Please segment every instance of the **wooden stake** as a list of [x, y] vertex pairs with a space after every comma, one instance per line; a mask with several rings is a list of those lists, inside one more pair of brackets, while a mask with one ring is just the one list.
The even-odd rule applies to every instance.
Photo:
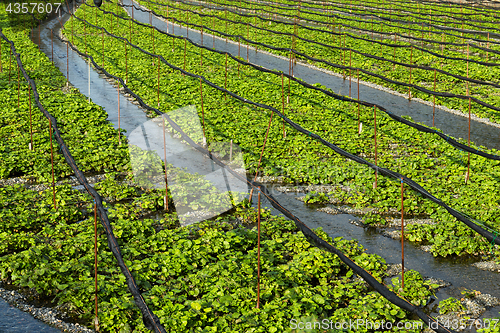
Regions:
[[158, 71], [157, 94], [157, 106], [159, 109], [160, 105], [159, 97], [160, 89], [160, 57], [158, 54]]
[[[467, 80], [469, 77], [469, 43], [467, 43], [467, 57], [466, 70]], [[466, 93], [468, 97], [469, 95], [469, 81], [466, 81]]]
[[[410, 67], [409, 83], [411, 86], [412, 72], [412, 67]], [[412, 44], [411, 47], [411, 52], [410, 61], [410, 65], [412, 65], [413, 46]], [[408, 98], [410, 102], [411, 100], [411, 87], [409, 87], [408, 90]]]
[[441, 56], [442, 54], [441, 63], [441, 69], [443, 68], [443, 64], [444, 50], [444, 33], [442, 33], [442, 37], [441, 50]]
[[125, 55], [126, 71], [126, 77], [125, 82], [127, 85], [129, 81], [128, 78], [128, 49], [126, 41], [125, 43]]
[[[487, 37], [488, 38], [487, 45], [487, 49], [489, 49], [489, 31]], [[489, 60], [489, 52], [487, 50], [486, 57], [488, 62]]]
[[350, 69], [349, 67], [349, 97], [351, 97], [351, 91], [352, 75], [352, 49], [348, 50], [350, 51], [349, 54], [350, 54], [349, 65]]
[[94, 322], [96, 330], [97, 332], [98, 330], [99, 323], [98, 318], [98, 292], [97, 271], [98, 261], [97, 254], [98, 250], [97, 239], [97, 206], [95, 200], [94, 201], [94, 251], [95, 263], [94, 267], [95, 275], [94, 273], [95, 283], [95, 317]]
[[402, 282], [401, 286], [404, 291], [404, 199], [403, 195], [404, 191], [404, 182], [402, 178], [401, 179], [401, 250], [402, 274]]
[[[375, 153], [375, 166], [377, 166], [377, 131], [376, 112], [376, 108], [374, 105], [374, 135]], [[378, 170], [376, 170], [375, 175], [375, 184], [374, 182], [373, 188], [376, 188], [377, 186], [377, 182]]]
[[[342, 66], [345, 67], [345, 32], [343, 35], [343, 41], [342, 54], [343, 52], [342, 61]], [[345, 75], [345, 68], [343, 68], [343, 78], [344, 82], [346, 78]]]
[[[396, 47], [393, 47], [393, 61], [395, 61], [395, 55]], [[396, 42], [396, 35], [394, 32], [394, 42]], [[395, 68], [396, 64], [394, 62], [393, 64], [393, 70], [395, 70]]]
[[69, 82], [69, 47], [67, 42], [66, 44], [66, 48], [67, 54], [66, 58], [67, 62], [67, 82]]
[[165, 117], [162, 117], [163, 133], [164, 153], [165, 174], [165, 187], [166, 193], [164, 199], [164, 208], [167, 212], [168, 210], [168, 186], [167, 169], [166, 150], [166, 145], [165, 126]]
[[[203, 131], [204, 141], [206, 140], [205, 125], [204, 109], [203, 98], [202, 84], [202, 80], [200, 76], [199, 80], [200, 84], [200, 93], [201, 101], [202, 115], [202, 119]], [[204, 143], [206, 143], [205, 141]]]
[[[432, 125], [434, 128], [435, 124], [435, 94], [433, 94], [433, 121]], [[436, 91], [436, 70], [434, 70], [434, 91]]]
[[119, 140], [119, 145], [121, 145], [121, 139], [120, 122], [121, 119], [120, 114], [120, 81], [118, 81], [118, 122]]
[[360, 94], [359, 77], [359, 69], [357, 69], [357, 88], [358, 110], [357, 116], [358, 122], [358, 134], [361, 134], [360, 116]]
[[230, 162], [232, 162], [233, 145], [233, 141], [231, 138], [230, 143]]
[[291, 59], [292, 59], [291, 51], [290, 49], [289, 58], [289, 72], [288, 83], [288, 87], [287, 104], [288, 104], [290, 100], [290, 84], [291, 68], [291, 63], [292, 63]]
[[[285, 109], [284, 92], [284, 76], [282, 72], [281, 76], [282, 80], [282, 88], [281, 92], [282, 98], [282, 113], [284, 116], [285, 112], [284, 109]], [[285, 126], [285, 122], [283, 118], [283, 138], [286, 138]]]
[[101, 37], [102, 35], [102, 66], [104, 70], [104, 49], [105, 51], [104, 44], [104, 28], [102, 31]]
[[11, 67], [12, 59], [12, 51], [8, 50], [10, 51], [9, 54], [9, 85], [11, 82], [11, 69], [12, 65]]
[[[470, 141], [471, 123], [471, 99], [469, 96], [469, 111], [468, 116], [469, 114], [468, 121], [468, 145], [470, 148]], [[468, 154], [467, 171], [465, 183], [467, 184], [470, 175], [470, 152], [469, 150]]]
[[257, 240], [257, 306], [255, 307], [259, 308], [260, 304], [260, 237], [261, 213], [261, 193], [259, 190], [258, 197], [258, 210], [257, 227], [258, 231]]
[[[186, 47], [187, 44], [186, 37], [184, 37], [184, 60], [183, 69], [185, 72], [186, 68], [186, 49], [187, 45]], [[183, 76], [185, 76], [185, 73], [183, 73]]]
[[[266, 131], [266, 133], [263, 145], [260, 156], [258, 164], [256, 173], [254, 178], [254, 182], [256, 180], [261, 163], [263, 154], [268, 137], [269, 132], [272, 121], [273, 115], [275, 113], [271, 112], [270, 121], [269, 119], [268, 127]], [[250, 192], [249, 199], [250, 202], [252, 202], [253, 192], [253, 187]]]

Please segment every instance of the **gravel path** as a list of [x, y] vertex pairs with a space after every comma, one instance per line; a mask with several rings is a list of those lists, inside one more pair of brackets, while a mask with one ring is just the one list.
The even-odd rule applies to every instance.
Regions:
[[72, 333], [90, 333], [95, 331], [86, 328], [78, 324], [67, 323], [60, 319], [65, 315], [54, 309], [45, 307], [37, 307], [30, 305], [25, 297], [18, 292], [4, 289], [0, 287], [0, 333], [32, 333], [36, 332], [51, 333], [69, 332]]

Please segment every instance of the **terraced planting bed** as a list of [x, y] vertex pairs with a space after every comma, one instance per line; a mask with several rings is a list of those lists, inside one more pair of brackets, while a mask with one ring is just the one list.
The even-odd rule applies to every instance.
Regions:
[[[116, 129], [107, 120], [106, 111], [83, 96], [30, 40], [28, 33], [35, 21], [15, 23], [2, 16], [0, 98], [2, 109], [1, 148], [0, 279], [14, 287], [30, 289], [54, 304], [67, 318], [93, 329], [97, 315], [100, 332], [276, 332], [297, 331], [316, 321], [331, 324], [316, 331], [342, 331], [342, 324], [356, 319], [376, 323], [389, 322], [405, 327], [405, 332], [423, 332], [425, 325], [442, 332], [474, 321], [479, 315], [471, 315], [469, 303], [488, 291], [465, 290], [462, 297], [442, 299], [434, 295], [447, 284], [406, 269], [403, 288], [400, 273], [381, 256], [367, 252], [358, 241], [331, 236], [320, 229], [311, 230], [277, 202], [281, 199], [262, 189], [262, 195], [287, 217], [273, 215], [268, 208], [255, 208], [259, 183], [251, 182], [256, 179], [291, 187], [319, 186], [301, 199], [308, 204], [332, 204], [360, 210], [364, 224], [382, 228], [400, 218], [403, 203], [405, 219], [428, 219], [430, 224], [408, 224], [403, 234], [413, 244], [431, 245], [435, 257], [480, 258], [498, 263], [499, 200], [499, 152], [464, 140], [438, 136], [439, 129], [422, 130], [407, 117], [393, 118], [381, 107], [359, 98], [340, 95], [318, 84], [310, 84], [292, 75], [247, 63], [243, 46], [240, 58], [183, 37], [163, 32], [129, 17], [123, 3], [105, 2], [98, 8], [90, 1], [83, 3], [54, 38], [62, 38], [68, 47], [91, 59], [93, 66], [131, 93], [151, 119], [189, 105], [195, 105], [206, 137], [181, 138], [203, 154], [205, 147], [215, 152], [219, 142], [232, 142], [242, 149], [248, 185], [254, 186], [253, 205], [246, 199], [221, 215], [193, 225], [182, 226], [171, 191], [136, 185], [131, 161], [127, 131]], [[372, 33], [402, 36], [396, 41], [385, 39], [382, 46], [361, 33], [373, 22], [361, 22], [389, 3], [344, 4], [316, 2], [217, 2], [204, 5], [228, 6], [228, 11], [202, 9], [201, 3], [139, 1], [135, 15], [146, 8], [193, 29], [217, 35], [237, 42], [243, 38], [264, 44], [259, 49], [287, 57], [294, 52], [330, 62], [309, 61], [316, 66], [347, 75], [360, 71], [360, 78], [406, 93], [410, 72], [402, 62], [441, 68], [453, 75], [438, 74], [435, 91], [447, 91], [467, 98], [437, 97], [438, 104], [468, 112], [467, 88], [486, 105], [474, 104], [473, 113], [497, 122], [496, 86], [457, 80], [458, 75], [498, 84], [494, 38], [490, 40], [488, 59], [485, 63], [485, 49], [466, 56], [460, 36], [443, 35], [437, 25], [429, 27], [423, 13], [434, 11], [436, 23], [452, 26], [457, 21], [447, 22], [449, 7], [422, 4], [414, 17], [408, 14], [411, 4], [397, 3], [401, 10], [385, 12], [391, 18], [412, 19], [437, 41], [461, 44], [462, 49], [430, 50], [417, 41], [409, 51], [405, 39], [418, 38], [421, 31], [405, 31], [410, 22], [393, 22]], [[411, 97], [432, 100], [432, 96], [414, 89], [431, 83], [434, 71], [413, 68]], [[465, 7], [460, 15], [480, 18], [482, 29], [495, 31], [495, 11], [481, 12]], [[208, 181], [164, 162], [169, 182], [186, 179], [208, 185]], [[216, 192], [196, 206], [199, 214], [210, 210], [222, 202]], [[278, 22], [290, 15], [301, 14], [294, 26]], [[229, 163], [227, 152], [217, 152], [213, 161]], [[480, 39], [481, 47], [488, 42], [483, 35], [465, 34], [464, 39]], [[374, 68], [395, 83], [368, 75]], [[325, 19], [314, 30], [299, 25]], [[165, 125], [169, 132], [179, 132], [171, 118]], [[359, 332], [374, 332], [367, 325], [347, 330]], [[456, 327], [442, 323], [447, 318], [462, 323]], [[494, 307], [495, 300], [485, 295], [483, 301]], [[97, 271], [95, 267], [94, 236], [97, 241]], [[35, 86], [45, 113], [35, 100]], [[48, 113], [56, 119], [49, 131]], [[148, 164], [150, 155], [144, 151], [142, 163]], [[187, 190], [183, 195], [188, 202], [194, 195]], [[319, 42], [346, 49], [317, 46]], [[499, 324], [484, 331], [499, 332]], [[78, 190], [75, 179], [85, 185]], [[91, 189], [82, 179], [91, 180]], [[260, 232], [254, 227], [260, 219]]]

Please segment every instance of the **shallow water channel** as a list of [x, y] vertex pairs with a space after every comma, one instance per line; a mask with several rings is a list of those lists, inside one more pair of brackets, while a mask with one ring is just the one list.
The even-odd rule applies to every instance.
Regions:
[[[66, 57], [66, 45], [54, 37], [52, 45], [49, 27], [59, 32], [60, 24], [56, 17], [41, 25], [40, 29], [33, 29], [32, 40], [50, 57], [53, 44], [54, 62], [64, 74], [69, 73], [69, 82], [85, 95], [90, 97], [93, 102], [102, 106], [108, 114], [108, 119], [118, 129], [117, 99], [119, 95], [117, 89], [101, 75], [88, 66], [85, 61], [69, 48], [69, 60]], [[435, 258], [429, 253], [423, 251], [408, 242], [405, 246], [405, 268], [419, 270], [424, 276], [438, 278], [450, 282], [452, 286], [440, 289], [437, 296], [440, 300], [452, 296], [460, 298], [460, 291], [465, 288], [477, 290], [500, 298], [500, 280], [498, 274], [482, 270], [470, 265], [473, 260]], [[379, 254], [389, 263], [399, 263], [401, 255], [400, 241], [385, 237], [379, 232], [373, 229], [363, 228], [349, 222], [358, 218], [348, 214], [330, 215], [308, 207], [296, 199], [296, 194], [282, 194], [275, 195], [278, 201], [290, 210], [311, 228], [321, 227], [332, 237], [342, 236], [347, 239], [357, 239], [369, 252]], [[365, 86], [361, 86], [361, 98], [381, 104], [392, 112], [411, 115], [415, 120], [424, 122], [429, 120], [429, 111], [432, 116], [432, 107], [415, 102], [408, 103], [405, 99]], [[139, 106], [132, 103], [124, 96], [120, 94], [120, 127], [127, 130], [127, 137], [150, 120]], [[342, 79], [298, 64], [294, 71], [295, 75], [311, 83], [319, 82], [337, 91], [347, 92], [348, 87]], [[451, 134], [459, 136], [462, 130], [467, 128], [466, 118], [447, 113], [439, 110], [436, 125]], [[494, 134], [498, 137], [498, 129], [474, 121], [472, 127], [476, 143], [497, 148], [492, 139]], [[288, 62], [262, 53], [249, 52], [250, 61], [285, 71], [288, 67]], [[176, 140], [167, 135], [168, 144], [187, 151], [185, 165], [189, 167], [189, 158], [203, 162], [205, 159], [187, 147], [182, 148]], [[11, 311], [0, 299], [0, 324], [9, 320], [19, 320], [10, 315]], [[239, 46], [216, 39], [215, 45], [237, 55]], [[36, 329], [26, 329], [14, 327], [10, 330], [6, 330], [0, 325], [0, 332], [25, 332], [42, 331], [43, 325]], [[498, 315], [500, 307], [488, 309], [483, 317], [490, 318]], [[149, 15], [135, 10], [134, 17], [145, 22], [149, 22]], [[166, 28], [166, 23], [153, 18], [153, 24]], [[175, 26], [175, 34], [186, 34], [186, 29]], [[204, 33], [204, 40], [207, 45], [212, 45], [212, 39]], [[191, 30], [188, 37], [196, 40], [198, 34]], [[60, 18], [63, 23], [67, 20], [67, 15]], [[88, 88], [90, 72], [90, 92]], [[271, 206], [264, 201], [265, 206]], [[69, 61], [69, 68], [65, 65]], [[199, 162], [205, 166], [209, 164]]]

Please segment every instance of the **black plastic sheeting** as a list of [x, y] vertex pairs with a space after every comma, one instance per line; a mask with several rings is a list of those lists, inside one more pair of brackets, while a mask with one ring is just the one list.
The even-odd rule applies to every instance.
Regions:
[[[318, 135], [302, 127], [288, 118], [277, 109], [262, 103], [257, 103], [242, 97], [213, 83], [202, 76], [188, 72], [170, 63], [162, 56], [151, 53], [133, 44], [126, 38], [109, 33], [105, 28], [96, 26], [75, 16], [73, 16], [91, 26], [100, 29], [113, 38], [122, 40], [139, 51], [161, 61], [172, 69], [190, 77], [200, 79], [209, 86], [227, 94], [238, 100], [251, 105], [274, 112], [293, 128], [298, 131], [315, 139], [330, 149], [343, 156], [360, 164], [366, 165], [377, 172], [385, 176], [403, 181], [413, 189], [424, 197], [434, 202], [447, 210], [453, 216], [473, 230], [484, 237], [490, 242], [500, 245], [500, 238], [476, 224], [463, 214], [452, 208], [431, 194], [416, 182], [409, 178], [401, 174], [385, 168], [378, 167], [378, 166], [344, 150], [337, 146], [325, 140]], [[152, 111], [157, 110], [148, 106]], [[208, 47], [200, 46], [206, 49]], [[138, 24], [145, 25], [139, 22]], [[176, 36], [178, 38], [185, 38]]]
[[52, 123], [54, 137], [60, 148], [60, 150], [66, 161], [70, 166], [79, 182], [83, 185], [89, 194], [94, 198], [100, 218], [106, 234], [109, 248], [115, 257], [123, 275], [125, 276], [128, 288], [133, 296], [135, 303], [140, 310], [143, 316], [143, 322], [148, 329], [153, 330], [158, 333], [166, 333], [158, 318], [148, 307], [143, 298], [131, 273], [125, 264], [122, 256], [120, 248], [115, 237], [105, 209], [102, 204], [102, 198], [99, 194], [88, 182], [85, 176], [78, 168], [74, 159], [65, 143], [57, 126], [57, 121], [43, 106], [40, 101], [35, 81], [31, 79], [25, 70], [20, 58], [20, 54], [16, 52], [14, 43], [7, 38], [3, 33], [2, 29], [0, 29], [0, 36], [11, 45], [11, 50], [22, 74], [32, 88], [35, 101], [40, 110]]
[[[299, 229], [312, 244], [327, 251], [337, 255], [344, 263], [389, 301], [405, 310], [415, 314], [434, 330], [439, 333], [443, 332], [455, 332], [441, 325], [435, 318], [426, 314], [422, 310], [396, 295], [380, 282], [375, 279], [371, 274], [359, 266], [341, 251], [319, 237], [309, 228], [276, 200], [270, 193], [265, 186], [259, 183], [248, 179], [242, 176], [230, 168], [214, 156], [207, 150], [197, 144], [188, 136], [181, 129], [168, 115], [146, 104], [139, 96], [129, 89], [124, 80], [107, 72], [106, 70], [98, 65], [91, 56], [81, 52], [68, 41], [62, 41], [67, 43], [74, 51], [90, 60], [95, 68], [101, 71], [106, 75], [120, 82], [126, 92], [133, 96], [143, 108], [150, 110], [164, 117], [169, 123], [181, 136], [181, 138], [194, 148], [207, 156], [214, 162], [228, 171], [235, 177], [245, 182], [259, 192], [268, 199], [272, 206], [294, 222]], [[175, 66], [168, 64], [162, 56], [157, 57], [176, 71], [177, 70], [186, 75], [202, 79], [206, 83], [227, 93], [234, 97], [237, 96], [229, 91], [225, 90], [207, 82], [203, 77], [185, 71]], [[62, 39], [56, 35], [57, 38]], [[242, 100], [238, 95], [239, 99]]]
[[[336, 99], [356, 103], [370, 107], [376, 107], [391, 117], [392, 119], [426, 133], [434, 133], [451, 145], [461, 150], [492, 160], [500, 160], [500, 156], [477, 150], [470, 147], [457, 141], [453, 138], [436, 130], [416, 123], [394, 114], [383, 107], [375, 104], [340, 95], [325, 89], [320, 88], [303, 81], [290, 75], [276, 71], [267, 69], [243, 60], [230, 54], [227, 55], [244, 66], [250, 66], [255, 69], [263, 72], [286, 77], [309, 89], [314, 89]], [[260, 46], [271, 48], [275, 50], [286, 51], [290, 51], [302, 57], [313, 61], [322, 62], [336, 68], [343, 69], [358, 70], [365, 73], [377, 76], [380, 75], [369, 72], [365, 70], [352, 67], [338, 65], [324, 60], [311, 57], [303, 53], [286, 48], [280, 48], [261, 43], [251, 42]], [[196, 47], [205, 49], [209, 51], [221, 54], [225, 54], [225, 52], [217, 50], [211, 48], [197, 43], [188, 38], [178, 36], [167, 33], [155, 27], [153, 28], [161, 33], [173, 38], [184, 39]], [[150, 26], [144, 23], [128, 18], [123, 18], [112, 12], [107, 11], [100, 9], [105, 13], [112, 14], [124, 20], [131, 20], [136, 24], [146, 27]], [[98, 29], [104, 29], [76, 16], [73, 16], [77, 19]], [[158, 14], [154, 11], [151, 11], [155, 16], [167, 18]], [[150, 12], [138, 7], [134, 7], [139, 11]], [[118, 37], [105, 30], [107, 34], [113, 37]], [[213, 31], [213, 30], [203, 25], [204, 29]], [[184, 21], [175, 20], [178, 22], [185, 23]], [[195, 25], [197, 28], [202, 26]], [[232, 37], [235, 35], [226, 35]], [[247, 40], [246, 38], [241, 38]]]

